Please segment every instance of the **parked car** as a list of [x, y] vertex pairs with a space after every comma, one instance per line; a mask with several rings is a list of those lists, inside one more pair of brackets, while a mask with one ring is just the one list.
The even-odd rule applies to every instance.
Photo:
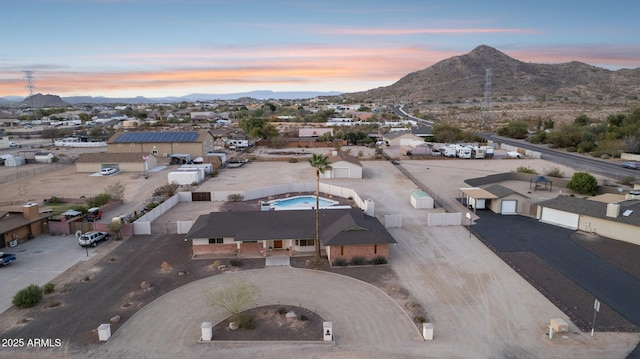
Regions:
[[93, 207], [89, 209], [88, 208], [88, 212], [84, 217], [85, 221], [90, 222], [94, 222], [101, 219], [102, 218], [103, 212], [97, 207]]
[[90, 231], [80, 235], [78, 239], [80, 247], [84, 247], [91, 246], [96, 247], [98, 242], [109, 239], [109, 232], [94, 231]]
[[19, 145], [15, 142], [9, 142], [9, 147], [13, 148], [18, 146]]
[[640, 162], [624, 162], [623, 165], [624, 168], [635, 169], [640, 169]]
[[118, 172], [117, 169], [113, 168], [105, 168], [101, 169], [101, 175], [110, 175], [114, 174]]
[[16, 256], [13, 254], [8, 253], [0, 252], [0, 266], [4, 266], [7, 265], [16, 260]]

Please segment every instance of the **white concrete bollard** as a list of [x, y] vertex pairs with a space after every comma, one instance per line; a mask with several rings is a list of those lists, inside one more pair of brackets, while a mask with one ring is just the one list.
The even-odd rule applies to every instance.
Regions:
[[204, 341], [211, 341], [212, 339], [212, 330], [213, 324], [210, 322], [203, 322], [201, 325], [201, 340]]
[[332, 323], [333, 322], [323, 322], [323, 335], [324, 341], [331, 341], [333, 340]]
[[433, 340], [434, 331], [434, 327], [432, 323], [423, 323], [423, 336], [425, 340]]
[[98, 327], [97, 331], [98, 330], [99, 341], [106, 341], [110, 338], [111, 334], [110, 328], [110, 324], [102, 324]]

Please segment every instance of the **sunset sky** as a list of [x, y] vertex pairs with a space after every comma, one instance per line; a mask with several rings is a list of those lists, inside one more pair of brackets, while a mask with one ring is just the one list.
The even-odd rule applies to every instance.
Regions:
[[519, 1], [342, 0], [306, 1], [302, 0], [268, 1], [229, 0], [3, 0], [2, 5], [0, 60], [0, 96], [27, 96], [23, 70], [34, 71], [36, 92], [64, 96], [151, 97], [180, 96], [196, 93], [221, 94], [258, 90], [289, 91], [329, 91], [352, 92], [390, 85], [408, 73], [423, 69], [449, 57], [465, 54], [482, 44], [491, 46], [519, 60], [540, 63], [559, 63], [575, 60], [610, 69], [640, 67], [640, 26], [637, 19], [640, 2], [630, 1], [557, 0]]

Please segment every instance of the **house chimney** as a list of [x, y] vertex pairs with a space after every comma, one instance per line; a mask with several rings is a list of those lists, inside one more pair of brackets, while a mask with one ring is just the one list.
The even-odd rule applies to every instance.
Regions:
[[619, 216], [620, 212], [620, 205], [617, 203], [609, 203], [608, 205], [607, 203], [606, 215], [607, 217], [616, 218]]
[[23, 216], [25, 219], [30, 221], [38, 218], [39, 216], [39, 207], [37, 203], [35, 203], [31, 202], [23, 206]]

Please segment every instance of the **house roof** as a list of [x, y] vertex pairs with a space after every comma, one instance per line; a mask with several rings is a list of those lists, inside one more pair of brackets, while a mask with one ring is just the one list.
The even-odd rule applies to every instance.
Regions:
[[354, 156], [343, 153], [338, 153], [338, 154], [329, 158], [329, 162], [333, 164], [342, 161], [348, 162], [357, 166], [362, 167], [362, 165], [358, 158]]
[[[588, 216], [592, 217], [605, 219], [622, 223], [640, 226], [640, 201], [636, 200], [631, 200], [619, 202], [620, 208], [619, 215], [614, 218], [606, 215], [608, 203], [576, 197], [563, 195], [560, 195], [552, 199], [537, 203], [541, 206], [549, 208]], [[629, 215], [624, 215], [625, 212]]]
[[160, 132], [150, 131], [148, 132], [119, 132], [113, 135], [108, 141], [108, 143], [195, 143], [202, 142], [207, 134], [207, 131], [172, 131]]
[[[308, 239], [315, 238], [315, 211], [309, 210], [299, 210], [295, 211], [264, 211], [242, 212], [214, 212], [200, 216], [185, 237], [186, 239], [205, 238], [233, 237], [235, 241], [249, 241], [283, 239]], [[374, 217], [367, 216], [359, 209], [320, 210], [320, 223], [322, 230], [320, 234], [321, 240], [324, 245], [350, 245], [395, 243], [394, 239], [382, 224]]]
[[485, 190], [495, 195], [499, 198], [502, 198], [512, 194], [516, 194], [526, 198], [530, 198], [526, 196], [521, 194], [510, 188], [503, 186], [499, 184], [493, 184], [493, 185], [486, 187]]
[[129, 153], [110, 153], [103, 152], [99, 153], [80, 153], [75, 163], [103, 163], [107, 162], [112, 163], [122, 163], [126, 162], [133, 163], [140, 162], [144, 161], [143, 156], [154, 156], [153, 154]]
[[384, 134], [383, 138], [391, 140], [402, 136], [407, 136], [413, 138], [419, 139], [421, 138], [413, 134], [407, 130], [408, 131], [395, 131]]
[[460, 188], [460, 192], [461, 191], [469, 196], [474, 198], [477, 199], [497, 199], [498, 197], [492, 193], [486, 190], [479, 188], [473, 187], [475, 188]]
[[6, 212], [0, 219], [0, 234], [2, 234], [18, 228], [23, 227], [31, 223], [37, 222], [52, 217], [52, 213], [40, 213], [38, 217], [31, 220], [27, 220], [24, 216], [22, 212]]

